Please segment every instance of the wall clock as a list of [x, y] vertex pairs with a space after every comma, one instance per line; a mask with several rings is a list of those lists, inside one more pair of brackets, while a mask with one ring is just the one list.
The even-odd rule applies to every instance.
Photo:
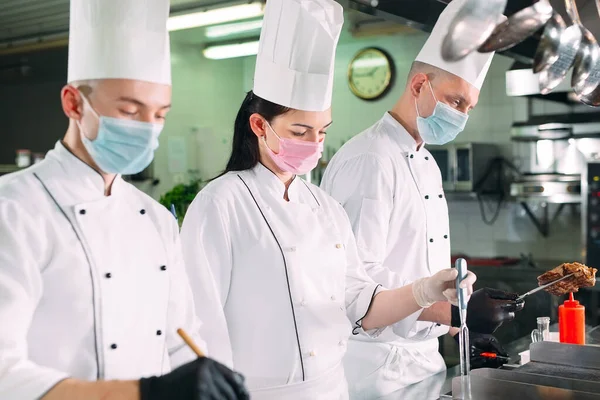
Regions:
[[391, 89], [395, 76], [395, 70], [393, 60], [390, 55], [383, 50], [378, 48], [370, 47], [359, 51], [352, 59], [348, 68], [348, 80], [349, 86], [354, 95], [364, 100], [373, 101], [381, 98]]

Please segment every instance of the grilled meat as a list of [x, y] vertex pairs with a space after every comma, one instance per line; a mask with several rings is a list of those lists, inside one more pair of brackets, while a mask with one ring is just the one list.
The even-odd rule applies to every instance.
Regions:
[[573, 276], [548, 287], [545, 290], [551, 294], [558, 296], [573, 292], [577, 292], [580, 287], [590, 287], [595, 285], [595, 276], [597, 269], [575, 262], [573, 263], [565, 263], [537, 277], [540, 286], [556, 280], [573, 273]]

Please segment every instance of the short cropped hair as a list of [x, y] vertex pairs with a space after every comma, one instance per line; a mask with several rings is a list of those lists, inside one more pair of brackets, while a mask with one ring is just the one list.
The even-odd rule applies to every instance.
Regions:
[[408, 77], [407, 81], [407, 85], [411, 83], [412, 78], [417, 74], [422, 73], [427, 75], [428, 79], [432, 81], [436, 79], [450, 79], [456, 76], [444, 70], [429, 64], [418, 61], [414, 61], [411, 67]]

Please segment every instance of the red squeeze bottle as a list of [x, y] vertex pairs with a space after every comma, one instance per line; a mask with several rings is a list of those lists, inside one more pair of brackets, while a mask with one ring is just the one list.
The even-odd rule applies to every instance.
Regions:
[[579, 301], [574, 300], [573, 293], [570, 293], [569, 300], [565, 300], [563, 304], [559, 306], [558, 312], [559, 328], [560, 342], [573, 344], [584, 345], [585, 343], [585, 307], [579, 304]]

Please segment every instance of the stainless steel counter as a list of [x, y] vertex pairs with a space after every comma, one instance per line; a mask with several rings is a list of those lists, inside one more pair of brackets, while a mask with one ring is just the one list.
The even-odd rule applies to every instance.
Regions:
[[[508, 393], [513, 390], [516, 399], [535, 399], [539, 398], [564, 399], [596, 399], [600, 397], [594, 392], [590, 395], [577, 392], [574, 396], [570, 391], [578, 389], [583, 390], [594, 390], [600, 386], [598, 382], [593, 380], [587, 381], [566, 376], [560, 377], [539, 374], [532, 363], [531, 368], [525, 368], [518, 372], [519, 353], [530, 348], [531, 341], [530, 336], [527, 335], [504, 346], [511, 356], [510, 363], [505, 369], [495, 370], [484, 369], [472, 371], [474, 386], [476, 390], [482, 390], [482, 385], [497, 387], [500, 392], [494, 397], [485, 397], [485, 400], [502, 399], [509, 397]], [[437, 400], [451, 397], [440, 397], [452, 393], [453, 379], [460, 376], [459, 366], [455, 366], [413, 385], [388, 395], [376, 398], [380, 400]], [[587, 344], [600, 344], [600, 326], [593, 328], [588, 328], [587, 337]], [[506, 384], [502, 386], [506, 379], [511, 379], [518, 382], [512, 389], [506, 389]], [[554, 397], [535, 397], [540, 391]], [[540, 388], [534, 389], [530, 388], [534, 380]], [[542, 368], [548, 374], [552, 372], [552, 367]], [[556, 330], [558, 326], [552, 326], [550, 330]], [[547, 387], [552, 384], [556, 387]], [[575, 367], [574, 373], [578, 372]], [[521, 373], [526, 371], [527, 375]], [[480, 400], [478, 397], [473, 400]]]
[[385, 396], [376, 398], [379, 400], [436, 400], [442, 395], [452, 392], [452, 379], [456, 377], [460, 376], [460, 371], [459, 366], [455, 366], [422, 381], [418, 383], [405, 388]]
[[[585, 346], [564, 344], [552, 342], [541, 342], [530, 345], [531, 361], [525, 365], [512, 369], [504, 370], [484, 369], [473, 371], [470, 378], [471, 388], [471, 399], [480, 399], [491, 400], [513, 398], [521, 400], [600, 400], [600, 346], [590, 345]], [[454, 378], [452, 393], [456, 398], [461, 398], [462, 387], [460, 378]]]

